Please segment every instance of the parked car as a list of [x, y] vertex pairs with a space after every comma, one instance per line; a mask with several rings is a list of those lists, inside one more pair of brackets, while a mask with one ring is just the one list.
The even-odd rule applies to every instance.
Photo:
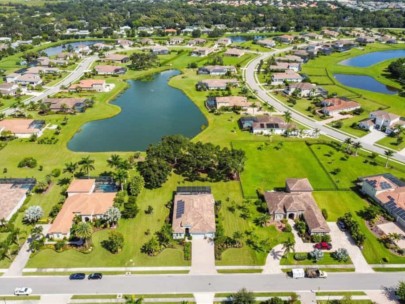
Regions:
[[327, 278], [327, 273], [324, 271], [320, 270], [316, 268], [308, 268], [305, 270], [305, 274], [307, 278]]
[[338, 228], [342, 231], [346, 231], [347, 229], [346, 225], [343, 221], [339, 220], [337, 223]]
[[330, 243], [325, 242], [321, 242], [316, 244], [315, 243], [314, 248], [322, 250], [331, 250], [332, 248], [332, 244]]
[[93, 273], [89, 275], [88, 278], [90, 280], [98, 280], [102, 279], [102, 275], [103, 277], [102, 273]]
[[81, 280], [85, 279], [86, 276], [85, 273], [73, 273], [75, 274], [71, 274], [69, 277], [70, 280]]
[[19, 287], [21, 288], [16, 288], [14, 292], [14, 295], [18, 296], [23, 295], [27, 296], [31, 294], [32, 293], [32, 289], [31, 288], [23, 287]]

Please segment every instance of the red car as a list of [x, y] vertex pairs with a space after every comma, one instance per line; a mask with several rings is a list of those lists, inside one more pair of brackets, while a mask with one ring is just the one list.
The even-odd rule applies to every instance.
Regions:
[[332, 244], [330, 243], [325, 242], [321, 242], [316, 244], [315, 243], [314, 248], [322, 250], [331, 250], [332, 248]]

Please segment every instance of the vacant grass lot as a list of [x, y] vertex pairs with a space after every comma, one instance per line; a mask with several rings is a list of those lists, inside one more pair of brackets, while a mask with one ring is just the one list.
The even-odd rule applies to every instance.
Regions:
[[245, 169], [241, 175], [241, 179], [244, 195], [248, 197], [256, 195], [256, 191], [259, 187], [264, 190], [271, 190], [275, 188], [281, 188], [285, 186], [285, 180], [288, 178], [294, 178], [307, 177], [315, 189], [335, 189], [335, 185], [331, 180], [327, 172], [323, 169], [306, 144], [302, 141], [282, 142], [282, 146], [279, 146], [279, 142], [252, 142], [236, 141], [232, 143], [234, 148], [243, 149], [246, 153], [247, 159]]

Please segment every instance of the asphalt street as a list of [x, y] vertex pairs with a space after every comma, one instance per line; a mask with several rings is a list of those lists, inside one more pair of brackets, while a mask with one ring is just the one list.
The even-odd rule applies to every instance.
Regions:
[[[250, 62], [246, 67], [244, 76], [247, 84], [256, 94], [261, 99], [265, 102], [274, 107], [277, 111], [281, 112], [290, 111], [292, 115], [292, 119], [313, 129], [318, 128], [321, 132], [321, 133], [340, 141], [344, 141], [346, 138], [351, 137], [362, 144], [363, 149], [378, 153], [384, 155], [385, 150], [381, 148], [368, 143], [359, 138], [342, 133], [328, 127], [322, 125], [315, 121], [310, 119], [304, 115], [293, 110], [293, 109], [278, 101], [274, 98], [268, 95], [265, 89], [256, 82], [255, 73], [260, 60], [265, 60], [270, 57], [279, 53], [291, 50], [291, 48], [284, 49], [263, 54]], [[396, 153], [390, 158], [401, 162], [405, 162], [405, 155]]]
[[70, 281], [67, 276], [61, 277], [16, 277], [0, 278], [0, 295], [13, 294], [15, 287], [29, 287], [33, 289], [33, 294], [86, 294], [149, 293], [153, 294], [160, 293], [182, 293], [205, 292], [234, 292], [244, 287], [250, 290], [258, 292], [269, 291], [336, 290], [375, 290], [394, 287], [405, 277], [404, 273], [379, 273], [367, 274], [345, 273], [331, 273], [327, 279], [293, 279], [283, 274], [266, 275], [262, 274], [202, 275], [139, 275], [117, 276], [104, 276], [102, 280], [94, 281], [85, 280], [81, 281]]

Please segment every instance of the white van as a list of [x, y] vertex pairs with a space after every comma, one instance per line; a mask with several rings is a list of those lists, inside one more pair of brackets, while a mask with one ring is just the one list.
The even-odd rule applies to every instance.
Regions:
[[305, 278], [305, 272], [303, 268], [295, 268], [297, 269], [292, 269], [292, 276], [294, 279]]

